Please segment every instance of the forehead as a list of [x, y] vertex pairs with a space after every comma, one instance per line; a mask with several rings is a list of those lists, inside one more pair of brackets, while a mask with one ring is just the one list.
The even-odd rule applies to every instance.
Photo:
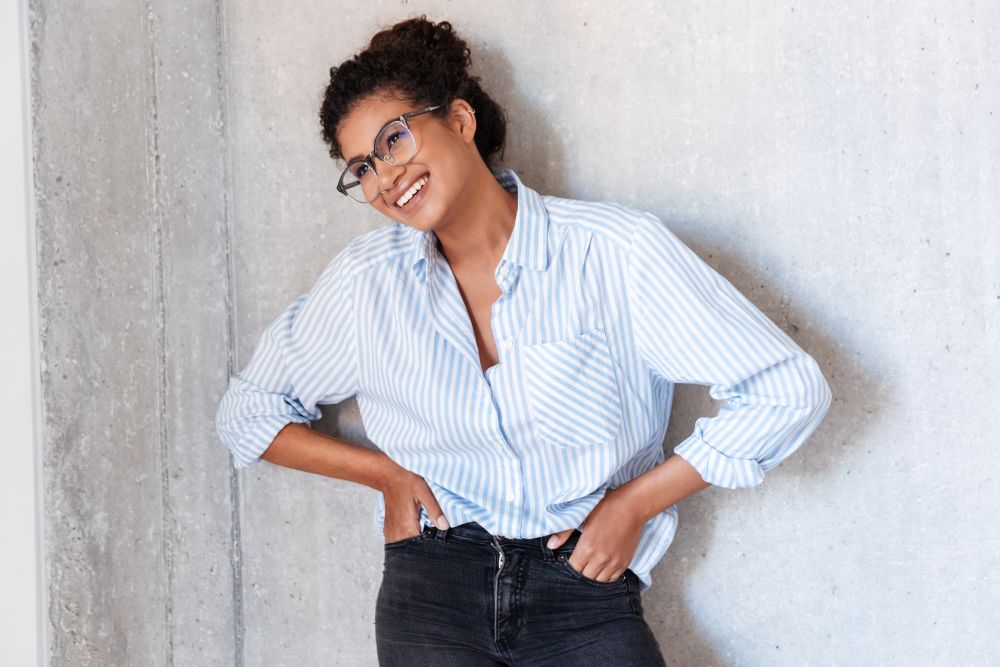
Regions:
[[388, 122], [413, 109], [412, 104], [391, 94], [383, 94], [365, 98], [357, 103], [343, 118], [338, 126], [337, 135], [345, 161], [366, 156], [372, 149], [375, 138], [380, 129]]

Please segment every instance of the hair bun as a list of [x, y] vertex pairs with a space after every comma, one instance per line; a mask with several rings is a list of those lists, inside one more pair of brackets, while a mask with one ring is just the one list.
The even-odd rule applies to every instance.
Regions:
[[471, 64], [471, 51], [465, 41], [458, 36], [450, 22], [446, 21], [435, 23], [428, 21], [425, 15], [405, 20], [375, 34], [370, 41], [369, 50], [407, 51], [436, 55], [448, 68], [458, 68], [464, 72]]

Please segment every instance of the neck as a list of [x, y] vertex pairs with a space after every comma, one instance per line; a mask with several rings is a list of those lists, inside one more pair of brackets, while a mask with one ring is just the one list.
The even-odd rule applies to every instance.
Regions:
[[440, 244], [442, 252], [453, 270], [464, 268], [490, 270], [495, 269], [506, 248], [513, 229], [517, 210], [517, 196], [500, 185], [484, 163], [480, 162], [463, 188], [463, 197], [455, 205], [452, 214], [434, 230]]

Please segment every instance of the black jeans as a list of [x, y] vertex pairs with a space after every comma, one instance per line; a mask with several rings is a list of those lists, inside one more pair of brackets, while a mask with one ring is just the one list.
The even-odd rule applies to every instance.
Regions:
[[576, 530], [563, 546], [553, 550], [545, 546], [548, 536], [519, 540], [491, 534], [476, 522], [469, 522], [443, 531], [428, 525], [421, 534], [385, 544], [383, 578], [377, 597], [375, 619], [378, 658], [381, 667], [410, 666], [426, 667], [525, 666], [619, 667], [665, 665], [659, 646], [643, 616], [638, 577], [630, 569], [618, 580], [603, 583], [583, 576], [567, 562], [581, 533]]

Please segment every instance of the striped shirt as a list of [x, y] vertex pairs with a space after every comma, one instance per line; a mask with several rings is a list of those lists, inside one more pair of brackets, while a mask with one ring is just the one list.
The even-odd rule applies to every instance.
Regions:
[[[664, 462], [663, 444], [676, 383], [707, 385], [712, 398], [726, 401], [715, 416], [698, 418], [692, 433], [672, 450], [696, 468], [706, 482], [728, 488], [758, 486], [767, 471], [797, 450], [822, 421], [832, 400], [830, 388], [816, 361], [652, 214], [623, 206], [542, 195], [525, 185], [512, 169], [499, 169], [493, 176], [518, 199], [515, 224], [494, 276], [503, 293], [492, 306], [492, 331], [500, 362], [483, 372], [470, 318], [449, 265], [437, 248], [435, 235], [395, 221], [355, 238], [330, 261], [313, 287], [293, 301], [265, 330], [247, 366], [233, 377], [217, 411], [216, 428], [239, 470], [257, 461], [286, 423], [308, 423], [322, 416], [318, 406], [356, 397], [367, 436], [395, 462], [425, 479], [452, 526], [475, 520], [493, 534], [529, 539], [580, 526], [605, 493]], [[629, 566], [648, 590], [653, 568], [672, 542], [678, 521], [675, 504], [647, 521]], [[378, 492], [372, 527], [382, 537], [385, 498]], [[434, 523], [421, 507], [420, 527]]]

